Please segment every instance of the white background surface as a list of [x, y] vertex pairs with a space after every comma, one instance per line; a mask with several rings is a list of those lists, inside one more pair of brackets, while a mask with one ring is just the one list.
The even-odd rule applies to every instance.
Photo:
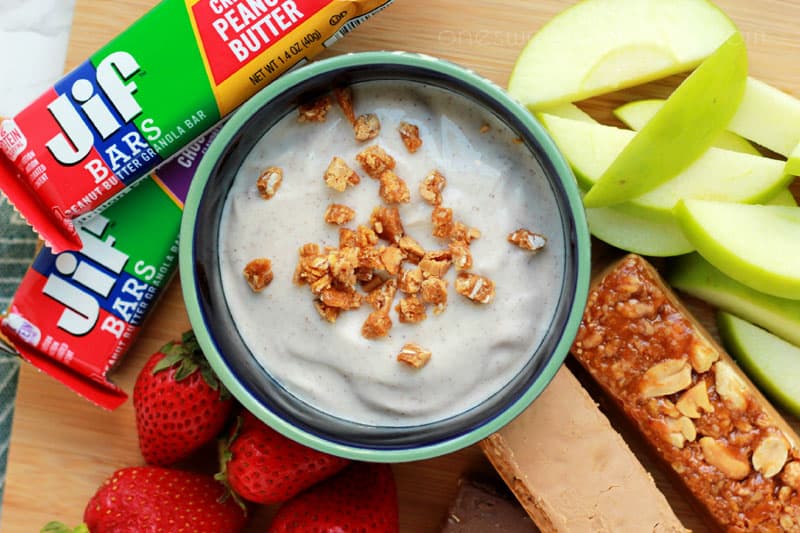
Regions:
[[0, 115], [14, 115], [35, 98], [61, 76], [63, 71], [69, 33], [74, 5], [74, 0], [0, 0]]

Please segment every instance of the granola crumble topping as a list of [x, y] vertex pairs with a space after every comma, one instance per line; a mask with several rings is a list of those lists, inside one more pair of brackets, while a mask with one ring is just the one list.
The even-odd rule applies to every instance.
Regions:
[[454, 226], [453, 219], [453, 210], [450, 208], [445, 208], [437, 205], [433, 210], [431, 216], [431, 221], [433, 226], [432, 235], [438, 238], [448, 238], [452, 234]]
[[446, 184], [446, 178], [437, 170], [433, 170], [422, 181], [419, 186], [419, 191], [422, 198], [428, 203], [434, 206], [440, 205], [442, 201], [442, 192]]
[[513, 244], [524, 250], [530, 251], [535, 253], [541, 251], [546, 245], [547, 239], [542, 235], [523, 228], [521, 228], [509, 234], [507, 240]]
[[379, 135], [381, 126], [379, 118], [375, 114], [369, 113], [357, 117], [353, 126], [356, 141], [363, 142], [373, 139]]
[[272, 166], [263, 171], [257, 180], [256, 184], [260, 195], [265, 199], [270, 199], [275, 196], [282, 182], [283, 176], [283, 170], [279, 167]]
[[405, 122], [401, 122], [398, 128], [399, 133], [404, 144], [409, 153], [414, 153], [422, 146], [423, 142], [419, 134], [419, 126]]
[[455, 287], [457, 292], [476, 303], [487, 304], [493, 300], [495, 293], [494, 282], [486, 277], [471, 273], [462, 271], [457, 275]]
[[326, 95], [321, 97], [315, 101], [298, 107], [298, 122], [326, 122], [327, 114], [330, 109], [332, 104], [329, 96]]
[[372, 145], [356, 155], [356, 159], [359, 163], [364, 171], [370, 176], [375, 179], [380, 179], [380, 175], [387, 170], [394, 170], [396, 163], [394, 158], [378, 145]]
[[405, 181], [391, 170], [387, 170], [380, 174], [380, 196], [387, 204], [406, 203], [410, 202], [410, 193]]
[[337, 225], [342, 225], [351, 221], [355, 218], [356, 214], [355, 210], [343, 204], [330, 204], [326, 210], [324, 218], [327, 223]]
[[259, 258], [251, 261], [244, 268], [243, 274], [248, 284], [254, 292], [260, 292], [268, 286], [273, 280], [272, 264], [270, 259], [264, 258]]
[[422, 368], [430, 361], [432, 354], [430, 351], [423, 348], [419, 345], [415, 343], [406, 343], [397, 356], [397, 360], [410, 366], [416, 369]]
[[338, 192], [344, 192], [348, 186], [355, 186], [360, 182], [360, 178], [355, 171], [351, 169], [343, 159], [334, 155], [324, 174], [324, 179], [327, 185]]
[[351, 125], [355, 125], [356, 119], [353, 107], [353, 93], [351, 87], [345, 87], [343, 88], [335, 88], [333, 92], [335, 98], [345, 117]]

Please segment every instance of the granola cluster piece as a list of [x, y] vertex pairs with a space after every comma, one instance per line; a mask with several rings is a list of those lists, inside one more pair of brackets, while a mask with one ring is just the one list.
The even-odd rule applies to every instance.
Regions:
[[244, 267], [243, 274], [248, 284], [254, 292], [260, 292], [268, 286], [272, 281], [274, 276], [272, 270], [271, 260], [266, 258], [259, 258], [251, 261]]
[[353, 96], [352, 89], [348, 87], [343, 88], [335, 88], [333, 92], [336, 100], [345, 117], [351, 125], [355, 125], [356, 121], [353, 104]]
[[375, 208], [372, 212], [370, 219], [370, 224], [377, 236], [391, 243], [399, 243], [404, 234], [404, 230], [400, 216], [399, 211], [397, 207], [381, 207]]
[[489, 278], [472, 273], [466, 272], [461, 272], [457, 275], [455, 286], [458, 293], [477, 303], [483, 304], [487, 304], [491, 302], [495, 295], [495, 286], [493, 281]]
[[397, 312], [401, 323], [419, 323], [427, 318], [425, 306], [418, 296], [414, 295], [407, 295], [401, 299], [395, 309]]
[[327, 118], [327, 114], [332, 105], [330, 97], [326, 95], [308, 104], [300, 105], [298, 108], [298, 122], [325, 122]]
[[446, 184], [446, 178], [437, 170], [433, 170], [421, 181], [419, 188], [420, 196], [428, 203], [434, 206], [439, 206], [442, 202], [442, 192]]
[[396, 357], [398, 361], [404, 363], [413, 368], [418, 369], [423, 367], [430, 361], [432, 354], [430, 351], [415, 343], [406, 343]]
[[326, 210], [324, 218], [327, 223], [335, 225], [342, 225], [347, 223], [354, 219], [356, 214], [355, 210], [343, 204], [330, 204]]
[[274, 197], [282, 183], [283, 175], [283, 170], [279, 167], [272, 166], [264, 170], [257, 180], [256, 185], [261, 197], [268, 200]]
[[299, 249], [299, 261], [295, 271], [294, 282], [300, 285], [308, 285], [311, 291], [316, 297], [315, 306], [322, 318], [330, 322], [335, 322], [341, 311], [357, 309], [361, 306], [363, 297], [357, 290], [357, 277], [356, 270], [359, 264], [359, 251], [358, 247], [328, 248], [321, 250], [316, 243], [308, 243]]
[[348, 166], [346, 162], [338, 156], [334, 156], [328, 166], [324, 174], [324, 179], [327, 185], [338, 192], [344, 192], [348, 186], [354, 186], [360, 184], [360, 178], [356, 172]]
[[356, 155], [356, 159], [367, 174], [374, 179], [380, 179], [381, 174], [388, 170], [393, 170], [396, 165], [396, 160], [378, 145], [372, 145]]
[[548, 239], [542, 235], [523, 228], [521, 228], [508, 235], [507, 240], [511, 243], [522, 249], [536, 253], [542, 250], [546, 245]]
[[414, 153], [422, 146], [423, 142], [419, 133], [419, 127], [413, 124], [402, 121], [399, 126], [398, 129], [401, 139], [409, 153]]
[[436, 205], [432, 211], [431, 218], [433, 228], [432, 235], [438, 238], [448, 238], [452, 233], [454, 225], [453, 218], [453, 211], [451, 208], [447, 208]]
[[356, 119], [353, 128], [356, 141], [363, 142], [373, 139], [379, 135], [381, 126], [378, 116], [372, 113], [359, 115]]
[[384, 202], [388, 204], [408, 203], [410, 200], [410, 192], [405, 181], [391, 170], [387, 170], [380, 174], [380, 195]]
[[448, 293], [447, 292], [447, 281], [440, 278], [432, 277], [423, 280], [420, 286], [420, 291], [423, 302], [434, 305], [434, 314], [439, 315], [446, 309]]

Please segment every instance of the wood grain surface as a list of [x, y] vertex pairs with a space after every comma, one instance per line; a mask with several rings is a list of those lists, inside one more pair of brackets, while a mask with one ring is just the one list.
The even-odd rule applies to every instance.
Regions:
[[[143, 463], [137, 445], [131, 401], [113, 413], [94, 407], [48, 377], [23, 364], [16, 410], [2, 518], [2, 532], [31, 533], [53, 518], [76, 524], [81, 521], [84, 506], [99, 484], [116, 468]], [[396, 0], [393, 5], [335, 45], [325, 55], [380, 49], [400, 49], [434, 55], [465, 65], [505, 87], [516, 57], [531, 35], [557, 12], [572, 4], [572, 0], [484, 0], [479, 2], [450, 0]], [[750, 51], [750, 74], [800, 97], [800, 71], [797, 67], [800, 45], [797, 24], [800, 19], [800, 0], [720, 0], [716, 3], [741, 27]], [[437, 532], [456, 489], [457, 478], [465, 471], [488, 471], [492, 469], [475, 446], [457, 453], [436, 459], [394, 466], [400, 494], [401, 530], [408, 533]], [[77, 0], [67, 66], [71, 69], [154, 5], [156, 0]], [[167, 341], [177, 337], [189, 326], [176, 279], [145, 326], [138, 341], [111, 378], [129, 392], [146, 357]], [[629, 428], [611, 411], [611, 418], [654, 477], [685, 524], [695, 531], [707, 531], [703, 521], [695, 515], [681, 494], [651, 461]], [[600, 118], [609, 116], [609, 110], [618, 103], [645, 96], [663, 96], [677, 82], [675, 78], [590, 101], [583, 106]], [[263, 531], [272, 509], [261, 509], [248, 531]], [[165, 53], [169, 51], [170, 35], [155, 35], [151, 38], [163, 41]], [[597, 244], [594, 251], [597, 263], [609, 251]], [[710, 313], [701, 306], [696, 308], [707, 324]], [[586, 383], [602, 406], [604, 400]], [[575, 472], [575, 482], [588, 473]]]

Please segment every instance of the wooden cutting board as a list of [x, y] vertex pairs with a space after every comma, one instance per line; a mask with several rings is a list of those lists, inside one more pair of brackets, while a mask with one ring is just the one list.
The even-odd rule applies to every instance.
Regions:
[[[16, 409], [3, 511], [2, 532], [25, 533], [36, 531], [49, 520], [58, 519], [75, 525], [80, 522], [84, 506], [99, 484], [116, 468], [142, 463], [138, 449], [131, 401], [113, 413], [94, 407], [54, 381], [23, 364]], [[532, 34], [557, 12], [572, 4], [573, 0], [498, 0], [468, 1], [446, 0], [395, 0], [394, 4], [333, 47], [326, 55], [377, 49], [399, 49], [436, 55], [464, 65], [505, 87], [516, 56]], [[796, 32], [800, 11], [800, 0], [720, 0], [716, 3], [738, 23], [750, 50], [750, 74], [800, 97], [800, 70], [795, 65], [800, 53], [800, 36]], [[492, 470], [477, 448], [472, 447], [457, 453], [436, 459], [394, 466], [399, 488], [402, 532], [412, 533], [437, 532], [462, 472]], [[71, 69], [155, 4], [156, 0], [77, 0], [67, 64]], [[189, 327], [176, 279], [144, 329], [137, 343], [113, 375], [113, 380], [129, 392], [145, 357]], [[636, 437], [622, 425], [623, 434], [650, 470], [685, 524], [697, 532], [707, 530], [680, 494], [644, 454]], [[663, 96], [675, 79], [606, 97], [589, 103], [590, 109], [604, 115], [616, 104], [637, 97]], [[260, 510], [249, 531], [264, 531], [271, 509]], [[169, 35], [153, 35], [164, 43], [165, 54], [169, 52]]]

